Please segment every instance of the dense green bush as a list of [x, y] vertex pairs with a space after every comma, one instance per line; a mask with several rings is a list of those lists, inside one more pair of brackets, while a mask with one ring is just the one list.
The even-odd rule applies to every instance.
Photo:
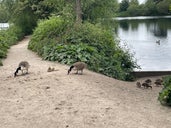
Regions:
[[9, 49], [11, 45], [13, 45], [19, 40], [23, 37], [23, 35], [21, 29], [18, 28], [14, 26], [10, 26], [10, 28], [6, 30], [0, 30], [0, 63], [1, 67], [2, 65], [1, 59], [6, 58], [8, 49]]
[[94, 71], [99, 72], [108, 76], [123, 80], [129, 80], [133, 78], [130, 73], [137, 65], [135, 61], [133, 61], [133, 56], [127, 51], [129, 50], [124, 50], [120, 48], [118, 43], [114, 39], [112, 32], [98, 25], [94, 25], [89, 23], [85, 23], [77, 25], [65, 21], [59, 17], [53, 17], [48, 20], [41, 21], [38, 25], [33, 34], [28, 48], [36, 52], [45, 59], [52, 61], [57, 61], [64, 64], [71, 64], [77, 61], [82, 61], [88, 63], [88, 68]]
[[81, 43], [77, 45], [73, 44], [67, 44], [69, 45], [63, 44], [57, 44], [54, 46], [52, 45], [48, 47], [49, 46], [45, 46], [44, 48], [44, 52], [43, 57], [45, 60], [56, 61], [57, 61], [63, 64], [71, 64], [77, 61], [82, 61], [88, 64], [89, 66], [90, 64], [89, 69], [96, 71], [97, 71], [98, 66], [100, 59], [100, 57], [98, 53], [96, 48], [83, 43]]
[[42, 55], [43, 53], [43, 47], [49, 44], [53, 42], [51, 42], [49, 43], [49, 39], [53, 39], [59, 42], [60, 42], [61, 38], [61, 37], [65, 31], [67, 23], [66, 25], [66, 22], [68, 21], [64, 21], [62, 18], [58, 17], [51, 17], [51, 18], [47, 20], [43, 20], [39, 21], [38, 26], [35, 30], [33, 36], [32, 34], [32, 38], [29, 44], [29, 47], [27, 48], [34, 50], [32, 51], [38, 52], [39, 55]]
[[158, 98], [161, 103], [161, 104], [171, 106], [171, 76], [167, 76], [163, 78], [163, 83], [164, 87], [160, 93], [159, 92], [159, 97]]
[[171, 0], [146, 0], [146, 2], [142, 4], [135, 4], [136, 1], [131, 0], [129, 3], [128, 0], [122, 0], [122, 1], [119, 7], [120, 7], [119, 11], [117, 15], [120, 16], [128, 17], [129, 16], [157, 16], [161, 15], [165, 16], [166, 15], [170, 15], [171, 11], [170, 9], [169, 11], [170, 4], [171, 6]]

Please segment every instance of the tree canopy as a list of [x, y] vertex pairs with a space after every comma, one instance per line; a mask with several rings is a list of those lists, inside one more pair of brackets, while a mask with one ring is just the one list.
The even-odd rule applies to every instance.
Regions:
[[[116, 11], [117, 11], [118, 4], [117, 0], [110, 0], [106, 1], [96, 0], [2, 0], [0, 3], [1, 5], [0, 10], [3, 10], [3, 14], [0, 13], [2, 20], [0, 21], [10, 21], [17, 25], [18, 25], [23, 28], [21, 29], [27, 34], [31, 33], [33, 29], [37, 25], [37, 21], [40, 19], [48, 19], [49, 16], [54, 15], [59, 16], [59, 15], [69, 19], [73, 19], [77, 22], [82, 22], [86, 20], [88, 20], [91, 22], [95, 22], [103, 18], [110, 18], [114, 16]], [[7, 17], [2, 17], [5, 16]]]
[[138, 0], [122, 0], [120, 4], [119, 5], [119, 16], [148, 16], [165, 15], [170, 15], [171, 13], [170, 7], [171, 5], [171, 0], [148, 0], [143, 4], [139, 4]]

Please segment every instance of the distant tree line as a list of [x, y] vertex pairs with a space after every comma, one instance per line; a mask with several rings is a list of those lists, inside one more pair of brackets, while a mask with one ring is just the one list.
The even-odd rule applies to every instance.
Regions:
[[148, 0], [143, 4], [139, 4], [138, 0], [122, 0], [120, 4], [119, 5], [118, 16], [149, 16], [166, 15], [170, 15], [171, 13], [171, 0]]
[[[74, 10], [78, 12], [77, 15], [77, 19], [78, 17], [82, 19], [82, 20], [86, 20], [93, 21], [97, 20], [100, 18], [108, 18], [112, 16], [145, 16], [166, 15], [170, 15], [171, 13], [171, 0], [148, 0], [143, 4], [139, 4], [138, 0], [122, 0], [119, 4], [117, 0], [100, 1], [102, 0], [83, 0], [85, 1], [77, 0], [26, 0], [0, 0], [0, 22], [7, 22], [12, 19], [16, 21], [15, 22], [22, 17], [25, 19], [27, 15], [31, 15], [35, 18], [32, 18], [32, 23], [34, 27], [34, 22], [38, 20], [39, 19], [43, 19], [49, 17], [49, 15], [54, 14], [60, 15], [63, 14], [67, 16], [68, 17], [71, 12], [73, 13]], [[19, 16], [20, 18], [17, 17]]]

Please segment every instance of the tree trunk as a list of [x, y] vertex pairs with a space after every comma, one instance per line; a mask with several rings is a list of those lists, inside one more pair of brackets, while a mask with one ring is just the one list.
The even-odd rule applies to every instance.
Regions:
[[82, 11], [81, 4], [81, 0], [76, 0], [76, 23], [82, 23]]

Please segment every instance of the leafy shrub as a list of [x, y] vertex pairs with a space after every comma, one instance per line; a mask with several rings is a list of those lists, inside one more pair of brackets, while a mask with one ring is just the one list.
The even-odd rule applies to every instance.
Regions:
[[[42, 20], [38, 23], [38, 27], [35, 29], [34, 34], [33, 34], [30, 42], [28, 48], [34, 50], [32, 51], [38, 52], [39, 55], [42, 55], [43, 54], [41, 49], [45, 46], [49, 44], [47, 43], [50, 42], [46, 39], [53, 39], [60, 40], [61, 38], [61, 36], [65, 30], [64, 29], [66, 28], [66, 24], [64, 20], [60, 17], [51, 17], [50, 19], [46, 20]], [[40, 49], [41, 51], [41, 52], [39, 51]]]
[[3, 66], [2, 60], [0, 58], [0, 66]]
[[134, 77], [130, 75], [130, 72], [133, 71], [134, 68], [138, 67], [136, 63], [136, 62], [133, 61], [133, 57], [130, 53], [128, 49], [122, 49], [117, 42], [118, 41], [115, 41], [113, 36], [111, 32], [102, 27], [98, 25], [94, 25], [89, 23], [85, 23], [81, 25], [76, 27], [73, 27], [70, 33], [67, 33], [64, 37], [65, 42], [68, 42], [76, 45], [83, 42], [83, 43], [88, 45], [97, 49], [98, 55], [99, 53], [100, 59], [98, 65], [98, 70], [96, 70], [96, 71], [106, 75], [112, 77], [123, 80], [130, 80]]
[[5, 51], [1, 50], [0, 51], [0, 58], [5, 58], [7, 56]]
[[77, 45], [69, 44], [70, 45], [62, 44], [56, 44], [55, 46], [51, 46], [47, 47], [47, 46], [44, 47], [44, 51], [43, 58], [47, 60], [53, 61], [57, 61], [63, 64], [71, 64], [77, 61], [81, 61], [85, 62], [89, 65], [90, 65], [89, 69], [98, 70], [97, 67], [97, 63], [99, 63], [100, 57], [95, 47], [87, 46], [89, 45], [81, 43]]
[[4, 43], [5, 48], [7, 45], [12, 46], [10, 45], [16, 44], [17, 41], [22, 39], [24, 35], [22, 32], [22, 30], [15, 26], [11, 25], [9, 29], [5, 30], [1, 30], [0, 33], [0, 43]]
[[77, 61], [82, 61], [87, 63], [89, 68], [94, 71], [99, 72], [108, 76], [123, 80], [128, 80], [132, 79], [130, 72], [138, 65], [133, 61], [133, 57], [128, 50], [124, 50], [120, 48], [118, 43], [114, 39], [112, 32], [98, 25], [94, 25], [89, 23], [85, 23], [78, 25], [72, 25], [72, 21], [71, 23], [65, 21], [59, 17], [53, 17], [48, 20], [41, 21], [38, 25], [34, 32], [30, 42], [29, 43], [29, 49], [35, 51], [45, 59], [52, 61], [57, 61], [64, 64], [71, 64]]
[[164, 87], [160, 93], [159, 92], [159, 97], [158, 98], [160, 102], [162, 105], [166, 105], [171, 106], [171, 76], [167, 76], [163, 78], [163, 83]]
[[20, 28], [14, 26], [10, 26], [10, 28], [6, 30], [0, 30], [0, 65], [2, 66], [1, 58], [2, 60], [2, 58], [6, 58], [8, 49], [9, 49], [11, 45], [13, 45], [19, 40], [23, 37], [23, 33], [22, 33], [21, 29], [18, 29]]

